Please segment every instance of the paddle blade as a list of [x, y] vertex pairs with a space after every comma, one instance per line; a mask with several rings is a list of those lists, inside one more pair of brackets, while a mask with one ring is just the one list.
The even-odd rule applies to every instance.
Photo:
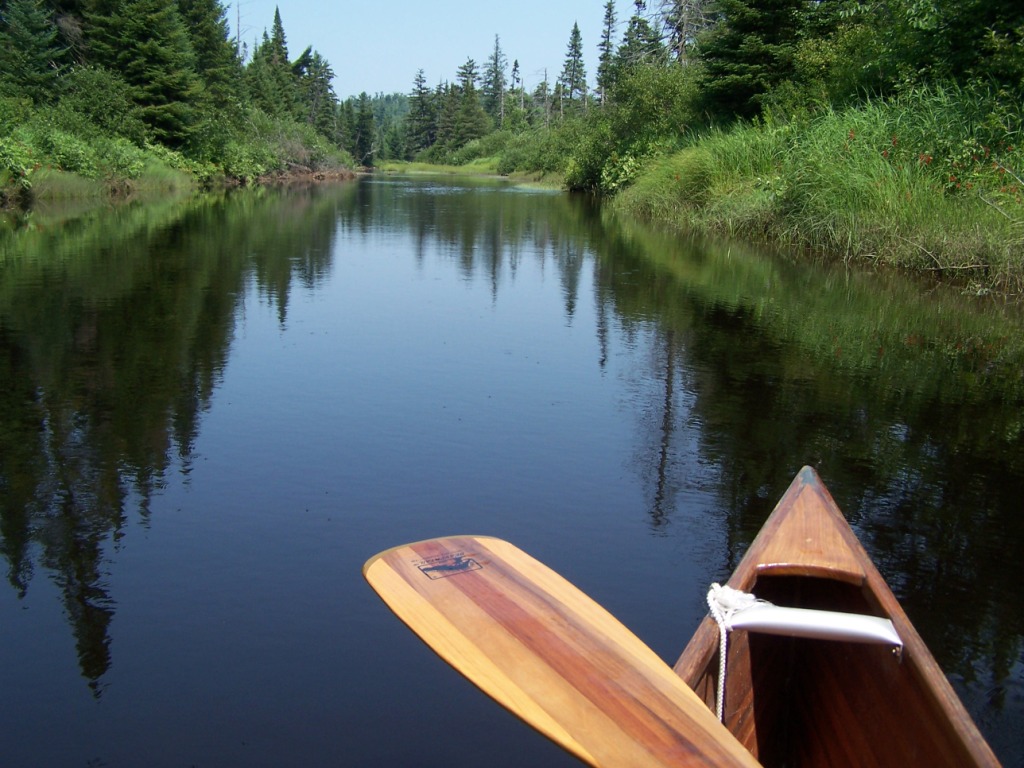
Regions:
[[366, 579], [398, 617], [448, 663], [512, 713], [591, 766], [639, 767], [676, 766], [754, 766], [759, 765], [680, 678], [650, 649], [614, 617], [567, 580], [511, 544], [496, 538], [464, 536], [434, 539], [391, 549], [371, 558], [363, 568]]

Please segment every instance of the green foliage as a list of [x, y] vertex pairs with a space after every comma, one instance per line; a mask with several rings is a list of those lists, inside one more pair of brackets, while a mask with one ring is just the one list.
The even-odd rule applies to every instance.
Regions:
[[140, 146], [145, 142], [147, 135], [146, 125], [143, 121], [141, 111], [134, 102], [131, 88], [121, 77], [109, 70], [94, 66], [74, 67], [65, 79], [65, 90], [60, 103], [61, 107], [78, 116], [104, 133], [116, 137], [121, 137]]
[[988, 284], [1018, 287], [1024, 281], [1019, 258], [1024, 249], [1024, 163], [1019, 146], [1024, 113], [1019, 103], [1009, 107], [991, 91], [974, 89], [924, 88], [907, 91], [897, 98], [839, 111], [827, 109], [798, 122], [769, 121], [703, 132], [682, 152], [650, 163], [634, 185], [618, 197], [617, 205], [635, 214], [666, 219], [686, 226], [769, 238], [854, 258], [868, 258], [915, 269], [974, 278]]
[[93, 47], [98, 63], [121, 74], [131, 90], [132, 97], [142, 119], [155, 139], [170, 146], [181, 146], [187, 138], [195, 116], [195, 107], [201, 93], [201, 83], [195, 71], [195, 57], [188, 31], [175, 3], [168, 3], [163, 0], [122, 0], [109, 15], [96, 14], [90, 17], [95, 30]]
[[13, 131], [15, 127], [22, 124], [28, 120], [32, 114], [32, 102], [26, 98], [0, 96], [0, 135], [6, 135]]
[[58, 31], [51, 12], [41, 0], [9, 0], [0, 13], [0, 93], [26, 96], [38, 104], [53, 101], [57, 93], [60, 78], [67, 66], [67, 48], [58, 43]]
[[479, 139], [473, 140], [451, 154], [449, 162], [454, 165], [466, 165], [476, 160], [495, 157], [501, 155], [511, 140], [512, 134], [506, 131], [495, 131]]
[[541, 127], [528, 132], [511, 135], [499, 158], [498, 173], [509, 174], [519, 171], [534, 171], [546, 174], [565, 174], [572, 149], [578, 144], [582, 133], [579, 121], [574, 120], [556, 124], [550, 129]]
[[367, 93], [363, 92], [359, 97], [356, 117], [354, 142], [352, 151], [354, 156], [359, 164], [365, 166], [374, 166], [375, 143], [376, 134], [372, 102]]
[[583, 49], [582, 36], [577, 22], [573, 24], [568, 44], [563, 67], [559, 82], [567, 100], [572, 103], [585, 98], [587, 91], [585, 65], [583, 59]]
[[205, 86], [204, 100], [220, 110], [233, 108], [238, 100], [241, 86], [242, 70], [235, 48], [231, 41], [226, 8], [217, 0], [178, 0], [178, 7], [189, 34], [195, 56], [195, 67]]
[[12, 185], [18, 189], [24, 191], [31, 188], [30, 174], [34, 164], [34, 158], [31, 148], [26, 144], [13, 136], [0, 136], [0, 180], [4, 186]]
[[605, 192], [616, 192], [631, 183], [641, 171], [649, 158], [675, 148], [695, 122], [695, 71], [691, 68], [669, 67], [649, 63], [637, 65], [621, 72], [614, 88], [609, 107], [592, 112], [572, 150], [571, 160], [567, 169], [567, 182], [571, 187], [599, 189]]
[[427, 87], [424, 73], [421, 68], [416, 75], [410, 100], [410, 109], [405, 121], [406, 125], [409, 144], [409, 151], [413, 155], [432, 146], [436, 139], [437, 127], [438, 105], [433, 92]]
[[793, 58], [803, 0], [719, 0], [718, 7], [722, 20], [701, 38], [699, 45], [700, 58], [704, 68], [700, 94], [707, 113], [719, 119], [750, 118], [759, 114], [763, 96], [793, 75]]
[[[635, 10], [629, 21], [611, 67], [610, 80], [609, 84], [613, 84], [635, 67], [665, 64], [665, 50], [659, 34], [643, 13], [646, 4], [638, 0], [634, 3]], [[607, 12], [606, 8], [605, 24], [607, 24]]]
[[485, 111], [500, 130], [503, 126], [506, 91], [506, 77], [507, 59], [500, 45], [500, 37], [495, 34], [494, 48], [485, 65], [482, 86], [482, 104]]
[[645, 219], [671, 220], [679, 218], [685, 209], [704, 206], [709, 199], [711, 186], [714, 179], [714, 164], [707, 149], [700, 147], [692, 147], [681, 151], [652, 166], [648, 171], [637, 179], [636, 184], [624, 193], [618, 204], [621, 208]]

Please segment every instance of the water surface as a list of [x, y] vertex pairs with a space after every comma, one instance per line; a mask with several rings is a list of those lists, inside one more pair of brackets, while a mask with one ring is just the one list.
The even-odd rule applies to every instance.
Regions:
[[0, 587], [0, 718], [5, 766], [574, 765], [574, 761], [486, 700], [406, 631], [363, 583], [359, 568], [372, 553], [400, 543], [450, 533], [486, 533], [510, 539], [578, 584], [672, 662], [703, 615], [706, 584], [727, 576], [800, 465], [816, 466], [1006, 766], [1024, 754], [1024, 591], [1011, 570], [1024, 544], [1024, 380], [1024, 335], [1016, 308], [909, 281], [671, 236], [624, 224], [585, 200], [486, 181], [378, 178], [342, 186], [128, 206], [69, 216], [41, 210], [0, 231], [0, 544], [7, 584]]

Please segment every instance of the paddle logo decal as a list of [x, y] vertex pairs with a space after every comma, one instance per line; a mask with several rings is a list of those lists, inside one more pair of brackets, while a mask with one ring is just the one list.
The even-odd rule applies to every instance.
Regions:
[[429, 578], [433, 580], [444, 578], [468, 572], [482, 569], [482, 565], [471, 555], [467, 555], [464, 551], [447, 553], [420, 560], [415, 563], [416, 567]]

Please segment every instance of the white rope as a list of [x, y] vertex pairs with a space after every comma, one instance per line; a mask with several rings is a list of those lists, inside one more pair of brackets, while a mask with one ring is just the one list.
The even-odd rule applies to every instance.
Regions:
[[899, 659], [903, 644], [891, 620], [887, 618], [850, 613], [797, 608], [778, 607], [767, 601], [758, 599], [752, 594], [714, 583], [708, 592], [707, 600], [710, 611], [719, 629], [719, 670], [716, 712], [720, 721], [724, 720], [728, 641], [728, 633], [736, 629], [793, 637], [812, 638], [822, 640], [841, 640], [859, 643], [879, 643], [893, 646]]
[[711, 613], [719, 629], [719, 668], [716, 713], [719, 720], [724, 722], [724, 701], [725, 697], [728, 636], [730, 619], [735, 613], [759, 603], [763, 604], [767, 602], [760, 600], [751, 594], [725, 586], [713, 582], [707, 596], [707, 602]]

